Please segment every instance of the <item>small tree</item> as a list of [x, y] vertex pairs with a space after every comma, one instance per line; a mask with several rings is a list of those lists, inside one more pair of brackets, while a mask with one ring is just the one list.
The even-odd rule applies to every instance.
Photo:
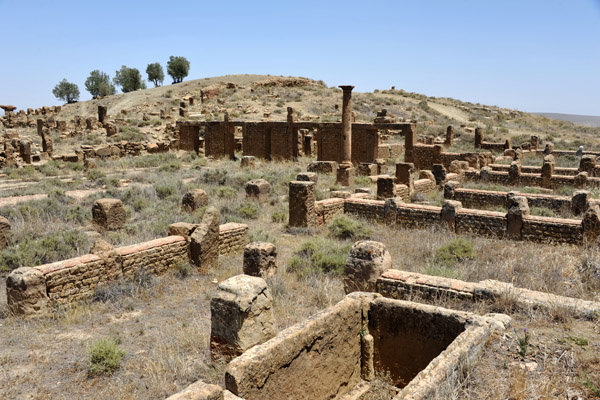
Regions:
[[158, 63], [152, 63], [147, 66], [146, 72], [148, 76], [148, 80], [152, 82], [155, 87], [161, 86], [164, 80], [164, 71], [161, 65], [157, 62]]
[[142, 78], [141, 74], [139, 70], [135, 68], [129, 68], [123, 65], [120, 70], [116, 71], [115, 79], [113, 77], [113, 82], [121, 87], [122, 92], [125, 93], [133, 91], [140, 89], [146, 89], [146, 86]]
[[167, 72], [173, 79], [173, 84], [182, 82], [184, 78], [188, 75], [189, 71], [190, 65], [189, 61], [184, 57], [177, 57], [171, 56], [167, 64]]
[[85, 84], [86, 90], [95, 98], [100, 96], [102, 97], [115, 94], [116, 90], [115, 86], [111, 83], [109, 75], [99, 70], [95, 70], [90, 73], [90, 76], [86, 79]]
[[52, 91], [55, 97], [64, 101], [67, 103], [74, 103], [78, 101], [80, 94], [80, 92], [77, 85], [69, 82], [65, 79], [63, 79], [56, 85]]

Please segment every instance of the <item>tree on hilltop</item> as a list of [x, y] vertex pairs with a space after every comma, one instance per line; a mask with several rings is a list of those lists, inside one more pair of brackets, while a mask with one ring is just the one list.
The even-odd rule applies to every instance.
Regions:
[[80, 92], [77, 85], [73, 83], [68, 82], [65, 78], [58, 83], [54, 88], [52, 92], [56, 98], [60, 99], [68, 103], [74, 103], [78, 101], [80, 94]]
[[111, 83], [109, 75], [101, 71], [97, 70], [93, 70], [88, 77], [85, 82], [85, 88], [94, 98], [107, 96], [116, 94], [116, 90], [115, 86]]
[[158, 63], [152, 63], [147, 65], [146, 72], [149, 80], [153, 83], [155, 87], [161, 86], [164, 80], [164, 71], [161, 65], [157, 62]]
[[129, 68], [123, 65], [120, 70], [116, 71], [115, 77], [113, 78], [113, 82], [117, 85], [121, 87], [121, 91], [125, 93], [142, 89], [146, 89], [146, 86], [142, 78], [140, 71], [136, 68]]
[[167, 64], [167, 72], [173, 79], [173, 84], [182, 82], [184, 77], [188, 76], [190, 65], [189, 61], [184, 57], [177, 57], [171, 56]]

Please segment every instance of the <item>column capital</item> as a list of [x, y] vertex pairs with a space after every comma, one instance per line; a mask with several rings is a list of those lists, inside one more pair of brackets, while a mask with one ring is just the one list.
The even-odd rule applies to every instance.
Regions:
[[355, 86], [351, 85], [341, 85], [337, 87], [341, 88], [344, 92], [348, 91], [352, 91], [353, 90]]

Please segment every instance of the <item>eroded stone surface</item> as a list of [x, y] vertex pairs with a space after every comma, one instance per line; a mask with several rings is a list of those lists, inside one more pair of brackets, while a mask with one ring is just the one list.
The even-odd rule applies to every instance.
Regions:
[[93, 222], [102, 229], [109, 230], [116, 230], [121, 228], [124, 226], [126, 218], [126, 212], [121, 200], [117, 199], [100, 199], [95, 201], [92, 210]]
[[343, 279], [345, 292], [350, 293], [356, 291], [374, 292], [376, 281], [383, 272], [391, 268], [392, 262], [391, 256], [383, 243], [366, 240], [356, 242], [351, 249], [344, 268]]
[[48, 299], [45, 280], [43, 274], [35, 268], [23, 267], [13, 270], [6, 279], [7, 300], [9, 308], [16, 314], [33, 314], [44, 311], [48, 305]]
[[249, 244], [244, 248], [243, 263], [243, 272], [247, 275], [259, 277], [266, 279], [275, 275], [277, 271], [277, 265], [276, 261], [277, 255], [277, 250], [275, 245], [271, 243], [259, 242], [254, 242]]
[[201, 273], [207, 273], [209, 268], [215, 266], [218, 260], [219, 250], [219, 216], [217, 211], [214, 207], [210, 207], [206, 211], [203, 217], [202, 223], [192, 232], [190, 243], [190, 255], [192, 263], [199, 268]]

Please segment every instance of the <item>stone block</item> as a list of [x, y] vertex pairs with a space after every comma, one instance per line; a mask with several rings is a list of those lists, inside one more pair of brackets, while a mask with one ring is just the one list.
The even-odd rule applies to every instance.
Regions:
[[240, 164], [242, 168], [251, 168], [255, 167], [256, 163], [256, 158], [253, 156], [242, 156], [241, 160], [241, 164]]
[[275, 335], [275, 323], [272, 308], [272, 297], [269, 289], [264, 279], [246, 275], [238, 275], [221, 282], [218, 286], [216, 292], [211, 299], [211, 325], [210, 346], [213, 357], [225, 356], [227, 358], [232, 358], [241, 354], [250, 348], [268, 340]]
[[118, 230], [124, 226], [126, 219], [126, 212], [121, 200], [117, 199], [99, 199], [94, 202], [92, 209], [92, 215], [94, 224], [95, 224], [102, 229], [107, 230]]
[[460, 187], [460, 183], [456, 181], [448, 181], [444, 186], [444, 198], [447, 199], [453, 199], [455, 194], [455, 190]]
[[432, 170], [433, 175], [435, 179], [436, 185], [443, 185], [446, 180], [446, 171], [445, 167], [441, 164], [434, 164]]
[[377, 200], [383, 200], [396, 197], [396, 187], [395, 178], [390, 176], [380, 176], [377, 180]]
[[590, 177], [596, 176], [595, 175], [595, 170], [597, 159], [597, 157], [593, 155], [583, 155], [580, 161], [579, 167], [579, 171], [582, 172], [587, 172]]
[[277, 271], [277, 262], [276, 264], [277, 252], [276, 247], [273, 243], [258, 242], [254, 242], [245, 246], [243, 257], [243, 272], [247, 275], [259, 277], [266, 279], [275, 275]]
[[458, 201], [450, 200], [445, 200], [442, 205], [441, 216], [442, 223], [446, 225], [451, 231], [455, 232], [456, 222], [456, 216], [458, 212], [462, 207], [462, 203]]
[[531, 214], [526, 197], [516, 195], [515, 192], [509, 192], [507, 196], [507, 207], [508, 211], [507, 216], [507, 229], [506, 231], [509, 238], [520, 240], [521, 238], [521, 232], [523, 225], [523, 219]]
[[574, 181], [574, 187], [577, 188], [585, 188], [587, 185], [588, 178], [589, 176], [587, 172], [580, 172], [575, 176]]
[[181, 207], [183, 211], [188, 212], [192, 212], [200, 208], [208, 205], [208, 197], [205, 191], [201, 189], [196, 189], [186, 192], [182, 198]]
[[0, 216], [0, 250], [1, 250], [7, 247], [9, 240], [11, 225], [7, 218]]
[[45, 279], [42, 273], [35, 268], [25, 267], [21, 267], [12, 271], [8, 276], [6, 282], [7, 300], [8, 306], [14, 314], [33, 314], [43, 312], [48, 308], [48, 297]]
[[108, 107], [99, 105], [98, 108], [98, 120], [100, 123], [104, 123], [107, 115], [107, 108]]
[[372, 292], [376, 292], [376, 281], [383, 272], [391, 268], [392, 262], [391, 256], [383, 243], [367, 240], [356, 242], [351, 249], [345, 265], [343, 275], [344, 289], [346, 294], [357, 291]]
[[105, 127], [107, 137], [110, 137], [116, 135], [118, 130], [115, 124], [109, 122], [105, 122], [107, 123], [104, 123], [104, 129]]
[[177, 222], [169, 225], [168, 230], [168, 236], [182, 236], [188, 239], [192, 233], [200, 224], [194, 224], [183, 222]]
[[513, 161], [510, 165], [508, 173], [509, 179], [509, 183], [512, 185], [516, 185], [518, 184], [520, 180], [521, 170], [521, 165], [518, 161]]
[[224, 395], [224, 391], [220, 386], [206, 383], [202, 381], [196, 381], [196, 382], [188, 386], [181, 391], [167, 398], [166, 400], [225, 400]]
[[246, 197], [261, 202], [265, 202], [269, 200], [271, 186], [266, 180], [262, 179], [253, 179], [255, 180], [248, 181], [245, 186]]
[[583, 232], [584, 242], [588, 244], [596, 244], [600, 235], [600, 208], [596, 205], [588, 208], [582, 220], [582, 224]]
[[352, 166], [346, 165], [340, 165], [337, 172], [336, 181], [339, 184], [343, 186], [352, 186], [354, 183], [355, 170]]
[[358, 167], [357, 171], [358, 175], [365, 176], [372, 176], [379, 175], [379, 169], [378, 164], [372, 163], [361, 163]]
[[298, 173], [296, 177], [297, 182], [298, 181], [308, 181], [317, 183], [318, 181], [318, 174], [314, 172], [304, 172], [302, 173]]
[[217, 210], [213, 207], [209, 207], [206, 211], [203, 217], [202, 222], [192, 233], [190, 239], [190, 257], [193, 264], [199, 269], [201, 273], [206, 274], [209, 268], [216, 266], [219, 254], [219, 235], [220, 231], [219, 220], [219, 216]]
[[574, 215], [582, 215], [587, 211], [590, 192], [583, 190], [578, 190], [573, 194], [571, 201], [571, 213]]
[[419, 179], [427, 179], [433, 182], [437, 181], [436, 180], [434, 174], [429, 170], [420, 170], [419, 173]]
[[396, 179], [396, 183], [401, 184], [407, 185], [411, 191], [414, 186], [413, 178], [412, 174], [414, 170], [414, 163], [409, 163], [403, 162], [405, 163], [396, 163], [396, 173], [395, 175]]
[[333, 175], [337, 176], [338, 164], [334, 161], [316, 161], [310, 163], [307, 168], [308, 172], [313, 172], [328, 175]]
[[316, 222], [315, 203], [315, 190], [316, 184], [313, 182], [293, 181], [289, 183], [289, 225], [293, 227], [308, 227], [315, 226]]

